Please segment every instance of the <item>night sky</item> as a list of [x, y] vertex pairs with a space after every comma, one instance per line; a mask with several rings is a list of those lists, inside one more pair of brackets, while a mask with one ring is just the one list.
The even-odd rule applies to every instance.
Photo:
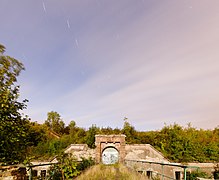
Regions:
[[6, 47], [6, 54], [22, 61], [26, 69], [18, 79], [18, 83], [21, 87], [20, 92], [20, 99], [29, 99], [28, 108], [24, 112], [34, 121], [42, 123], [46, 120], [48, 111], [57, 111], [67, 125], [73, 119], [78, 126], [87, 128], [94, 124], [100, 127], [122, 127], [124, 116], [138, 130], [156, 130], [162, 128], [166, 124], [176, 123], [185, 126], [190, 122], [196, 128], [211, 129], [219, 126], [219, 0], [182, 0], [178, 1], [172, 0], [18, 0], [0, 0], [0, 43]]

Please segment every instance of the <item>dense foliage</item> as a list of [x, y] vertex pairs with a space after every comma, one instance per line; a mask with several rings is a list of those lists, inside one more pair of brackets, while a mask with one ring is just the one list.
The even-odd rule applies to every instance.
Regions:
[[193, 180], [197, 180], [197, 177], [205, 179], [213, 179], [211, 178], [213, 177], [205, 172], [201, 172], [203, 171], [195, 170], [197, 171], [187, 172], [186, 177], [187, 175], [186, 179]]
[[165, 126], [161, 131], [143, 132], [139, 133], [139, 138], [141, 143], [148, 143], [152, 145], [164, 154], [168, 158], [173, 161], [178, 162], [217, 162], [219, 159], [219, 129], [215, 128], [214, 130], [204, 130], [202, 129], [198, 130], [194, 128], [189, 125], [185, 128], [177, 124], [173, 124], [175, 125]]
[[47, 117], [47, 121], [46, 119], [45, 124], [50, 130], [56, 132], [54, 133], [63, 134], [64, 132], [64, 128], [65, 124], [64, 123], [61, 119], [61, 117], [57, 112], [51, 111], [52, 112], [48, 112]]
[[165, 157], [172, 161], [177, 162], [218, 162], [219, 156], [219, 127], [211, 130], [196, 129], [189, 124], [187, 127], [183, 127], [177, 124], [169, 125], [170, 126], [165, 125], [161, 130], [155, 131], [148, 131], [142, 132], [138, 131], [125, 119], [124, 125], [122, 129], [116, 128], [114, 129], [109, 127], [105, 128], [100, 128], [93, 125], [87, 130], [83, 128], [77, 127], [75, 121], [71, 121], [69, 125], [65, 127], [65, 134], [61, 135], [60, 138], [50, 137], [44, 138], [37, 146], [32, 148], [32, 154], [33, 154], [39, 157], [52, 157], [59, 153], [69, 145], [72, 144], [77, 144], [86, 143], [91, 148], [95, 148], [95, 134], [126, 134], [126, 143], [131, 144], [150, 144], [158, 150], [163, 153]]
[[82, 170], [83, 171], [94, 164], [94, 162], [91, 158], [87, 159], [83, 158], [81, 162], [76, 161], [76, 159], [68, 154], [62, 154], [57, 157], [58, 163], [51, 166], [49, 171], [49, 175], [48, 179], [56, 180], [65, 179], [71, 179], [76, 177], [81, 174]]
[[3, 45], [0, 45], [0, 162], [9, 163], [17, 163], [21, 161], [25, 158], [25, 153], [26, 149], [31, 143], [29, 137], [29, 128], [30, 126], [29, 121], [26, 117], [22, 117], [20, 111], [26, 108], [26, 104], [27, 100], [20, 102], [18, 101], [19, 95], [19, 86], [15, 84], [17, 81], [17, 77], [24, 68], [23, 64], [17, 60], [9, 56], [4, 56], [5, 48]]

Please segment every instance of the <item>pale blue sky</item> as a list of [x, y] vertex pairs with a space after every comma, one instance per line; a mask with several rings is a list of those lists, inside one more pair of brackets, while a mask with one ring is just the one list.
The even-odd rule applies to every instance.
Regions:
[[0, 43], [6, 46], [6, 53], [22, 61], [27, 69], [21, 75], [18, 82], [21, 86], [21, 98], [29, 99], [28, 108], [25, 112], [33, 121], [44, 122], [49, 111], [57, 111], [61, 116], [66, 124], [75, 119], [78, 126], [89, 127], [93, 124], [102, 127], [108, 126], [121, 128], [123, 124], [123, 118], [128, 117], [129, 121], [139, 130], [153, 130], [162, 128], [165, 124], [171, 124], [175, 122], [184, 126], [190, 122], [196, 128], [213, 128], [219, 125], [219, 22], [219, 0], [213, 0], [88, 0], [0, 0], [0, 15], [1, 19], [0, 34]]

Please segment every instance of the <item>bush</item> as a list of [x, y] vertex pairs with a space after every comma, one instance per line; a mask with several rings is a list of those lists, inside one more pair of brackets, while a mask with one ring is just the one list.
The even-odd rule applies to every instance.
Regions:
[[187, 173], [187, 179], [190, 180], [195, 180], [198, 178], [196, 177], [205, 178], [211, 178], [210, 174], [209, 176], [206, 172], [203, 172], [198, 170], [196, 171], [192, 171], [191, 173]]
[[76, 161], [76, 159], [68, 154], [61, 154], [61, 155], [57, 157], [58, 163], [51, 166], [49, 172], [49, 179], [53, 180], [67, 179], [71, 179], [76, 177], [81, 174], [82, 171], [93, 165], [94, 165], [94, 161], [90, 158], [88, 159], [82, 158], [82, 161], [80, 162]]

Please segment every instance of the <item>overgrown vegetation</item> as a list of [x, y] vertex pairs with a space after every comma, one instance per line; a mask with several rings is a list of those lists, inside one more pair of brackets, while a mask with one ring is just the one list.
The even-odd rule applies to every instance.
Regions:
[[83, 174], [76, 178], [76, 180], [110, 180], [114, 179], [125, 180], [134, 180], [134, 179], [138, 180], [142, 180], [146, 179], [146, 177], [137, 173], [133, 171], [132, 171], [123, 165], [119, 164], [111, 165], [106, 165], [100, 164], [98, 165], [92, 166], [92, 167], [83, 173]]
[[197, 180], [197, 176], [199, 178], [212, 179], [212, 176], [208, 174], [205, 172], [203, 172], [199, 170], [195, 171], [190, 172], [192, 173], [187, 173], [187, 175], [186, 179], [193, 180]]
[[76, 177], [81, 174], [84, 170], [93, 165], [94, 165], [94, 161], [90, 158], [88, 159], [82, 158], [82, 161], [78, 162], [75, 158], [68, 154], [63, 154], [57, 157], [58, 163], [51, 166], [49, 171], [49, 175], [48, 179], [54, 180], [67, 179], [71, 179]]
[[[189, 124], [187, 127], [183, 127], [177, 124], [169, 125], [170, 126], [165, 125], [160, 131], [148, 131], [142, 132], [138, 131], [126, 120], [122, 129], [117, 128], [113, 129], [109, 127], [105, 128], [100, 128], [93, 125], [87, 130], [76, 126], [76, 124], [73, 120], [68, 126], [65, 127], [65, 133], [61, 135], [59, 139], [55, 137], [48, 136], [49, 129], [44, 130], [39, 130], [36, 132], [41, 132], [42, 141], [36, 146], [31, 147], [29, 153], [38, 157], [52, 157], [60, 152], [70, 144], [77, 144], [86, 143], [91, 148], [95, 148], [95, 134], [126, 134], [126, 142], [129, 144], [150, 144], [154, 147], [161, 152], [169, 159], [176, 162], [217, 162], [219, 158], [219, 129], [209, 130], [197, 129], [193, 127]], [[37, 127], [39, 128], [45, 127], [41, 125], [43, 127]]]

